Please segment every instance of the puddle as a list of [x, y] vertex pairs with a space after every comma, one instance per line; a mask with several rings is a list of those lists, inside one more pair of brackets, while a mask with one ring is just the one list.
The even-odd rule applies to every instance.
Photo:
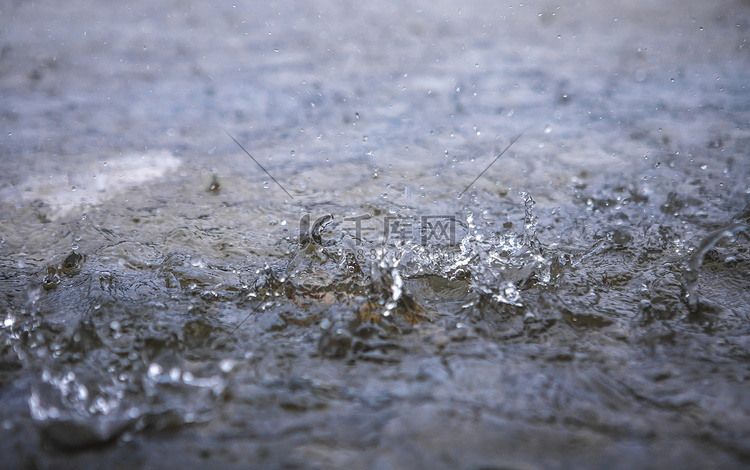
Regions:
[[717, 466], [740, 469], [750, 462], [747, 389], [750, 187], [746, 42], [749, 13], [745, 2], [617, 6], [526, 4], [393, 3], [378, 7], [321, 2], [243, 6], [206, 3], [167, 7], [137, 2], [122, 6], [18, 4], [3, 12], [0, 64], [0, 120], [8, 134], [0, 150], [5, 169], [0, 182], [0, 427], [8, 466], [68, 467], [193, 465], [336, 468], [634, 467]]

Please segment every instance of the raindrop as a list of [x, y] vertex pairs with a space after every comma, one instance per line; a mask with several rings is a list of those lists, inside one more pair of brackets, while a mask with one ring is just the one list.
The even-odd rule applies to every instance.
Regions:
[[546, 134], [547, 134], [551, 133], [552, 129], [551, 126], [547, 126], [544, 131], [545, 133]]
[[223, 359], [220, 363], [220, 368], [222, 372], [227, 373], [231, 371], [235, 366], [237, 362], [231, 359]]
[[147, 376], [152, 379], [156, 378], [158, 376], [162, 373], [163, 369], [160, 365], [156, 363], [152, 363], [149, 367], [148, 369]]

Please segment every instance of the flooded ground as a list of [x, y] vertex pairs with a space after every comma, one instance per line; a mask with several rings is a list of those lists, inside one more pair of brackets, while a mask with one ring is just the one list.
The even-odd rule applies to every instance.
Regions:
[[238, 4], [215, 2], [6, 2], [0, 6], [0, 159], [0, 453], [7, 468], [151, 468], [208, 466], [226, 468], [739, 468], [750, 465], [750, 237], [750, 92], [748, 88], [750, 7], [747, 2], [636, 2], [626, 7], [593, 2], [390, 2], [383, 4], [320, 0]]

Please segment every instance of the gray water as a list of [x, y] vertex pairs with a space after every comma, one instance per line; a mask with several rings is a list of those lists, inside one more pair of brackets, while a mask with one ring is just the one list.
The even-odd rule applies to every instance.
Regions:
[[603, 2], [389, 2], [385, 5], [320, 0], [238, 4], [215, 2], [6, 2], [0, 6], [0, 221], [0, 453], [7, 468], [248, 468], [740, 468], [750, 464], [750, 262], [748, 258], [750, 117], [749, 8], [748, 2], [640, 1], [622, 7]]

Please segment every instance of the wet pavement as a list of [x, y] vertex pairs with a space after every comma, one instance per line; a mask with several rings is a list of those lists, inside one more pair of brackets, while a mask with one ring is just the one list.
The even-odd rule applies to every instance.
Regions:
[[333, 1], [230, 4], [207, 2], [56, 3], [45, 1], [0, 4], [0, 159], [0, 448], [7, 468], [535, 468], [742, 468], [750, 464], [750, 258], [750, 93], [748, 89], [750, 6], [747, 2], [635, 2], [631, 7], [590, 3], [402, 2], [372, 5]]

